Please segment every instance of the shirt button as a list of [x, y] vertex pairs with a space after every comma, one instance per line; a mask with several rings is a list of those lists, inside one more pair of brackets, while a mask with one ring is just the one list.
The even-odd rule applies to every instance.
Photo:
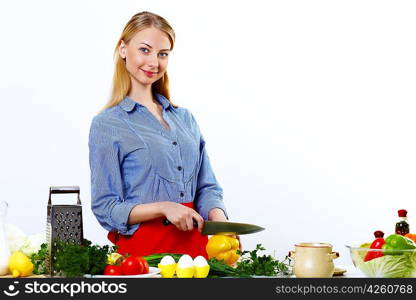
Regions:
[[184, 197], [184, 193], [182, 191], [180, 194], [180, 197]]
[[172, 144], [176, 146], [177, 144], [177, 142], [175, 140]]
[[183, 167], [179, 166], [176, 168], [180, 171], [183, 169], [181, 168]]

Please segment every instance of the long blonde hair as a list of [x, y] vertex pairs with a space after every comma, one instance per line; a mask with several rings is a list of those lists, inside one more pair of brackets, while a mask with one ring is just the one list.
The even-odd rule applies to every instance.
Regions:
[[[115, 64], [112, 85], [112, 93], [110, 99], [101, 111], [119, 104], [126, 96], [129, 92], [131, 87], [130, 77], [125, 65], [125, 61], [120, 56], [118, 50], [122, 40], [127, 44], [134, 37], [137, 32], [150, 27], [154, 27], [166, 33], [171, 43], [171, 51], [173, 48], [175, 39], [175, 35], [174, 31], [167, 21], [162, 17], [150, 12], [144, 11], [134, 15], [126, 24], [115, 48], [114, 54]], [[162, 78], [152, 84], [152, 92], [161, 94], [169, 100], [170, 96], [169, 87], [169, 81], [167, 71]], [[170, 103], [176, 107], [172, 102]]]

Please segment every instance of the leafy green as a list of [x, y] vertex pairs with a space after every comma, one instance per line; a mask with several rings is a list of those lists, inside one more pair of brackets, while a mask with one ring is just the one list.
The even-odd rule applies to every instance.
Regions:
[[[82, 245], [66, 242], [59, 240], [55, 241], [54, 252], [53, 267], [57, 274], [67, 277], [81, 277], [85, 274], [101, 274], [107, 264], [107, 255], [116, 251], [117, 247], [105, 245], [105, 246], [92, 245], [91, 241], [84, 239]], [[46, 264], [48, 257], [48, 245], [44, 243], [39, 251], [31, 256], [31, 259], [35, 267], [33, 274], [47, 274], [48, 272]]]
[[272, 255], [265, 255], [259, 256], [258, 251], [266, 249], [261, 244], [257, 244], [255, 249], [251, 251], [237, 251], [241, 256], [240, 261], [237, 262], [236, 268], [227, 265], [222, 261], [218, 261], [217, 259], [213, 258], [208, 261], [210, 268], [209, 277], [241, 277], [264, 276], [291, 275], [291, 272], [287, 256], [283, 261], [276, 260]]
[[416, 252], [410, 252], [399, 255], [385, 255], [381, 257], [376, 258], [369, 261], [365, 262], [361, 260], [356, 261], [361, 271], [370, 277], [400, 278], [411, 277], [415, 269], [416, 263]]
[[82, 277], [86, 273], [89, 268], [89, 260], [88, 249], [87, 247], [83, 247], [77, 244], [62, 242], [64, 241], [57, 241], [56, 245], [55, 260], [53, 265], [56, 272], [61, 273], [66, 277]]
[[[241, 256], [240, 260], [235, 268], [226, 264], [224, 261], [220, 261], [215, 258], [208, 259], [208, 262], [210, 269], [208, 277], [212, 278], [223, 277], [241, 277], [264, 276], [275, 276], [280, 274], [285, 275], [290, 275], [291, 273], [287, 256], [284, 261], [278, 261], [270, 255], [259, 255], [257, 251], [266, 250], [259, 243], [255, 250], [239, 252]], [[169, 255], [173, 257], [175, 261], [178, 261], [182, 254], [163, 253], [160, 253], [142, 257], [147, 260], [150, 266], [157, 267], [163, 257]]]
[[37, 275], [41, 274], [45, 274], [47, 273], [46, 266], [46, 261], [48, 253], [48, 246], [46, 243], [42, 243], [39, 251], [31, 255], [30, 258], [34, 266], [33, 274], [37, 274]]
[[241, 277], [236, 269], [228, 265], [223, 261], [220, 261], [215, 258], [211, 258], [208, 262], [210, 269], [208, 277], [212, 278], [223, 277]]
[[84, 246], [88, 246], [88, 254], [89, 262], [87, 274], [101, 274], [105, 268], [107, 264], [107, 258], [108, 254], [115, 252], [116, 252], [117, 247], [115, 246], [111, 246], [111, 247], [107, 245], [103, 246], [93, 245], [91, 247], [91, 242], [89, 241], [85, 241], [84, 239]]
[[277, 260], [270, 255], [264, 255], [260, 256], [256, 253], [261, 250], [266, 250], [261, 244], [257, 244], [255, 249], [251, 251], [238, 251], [238, 254], [242, 254], [241, 259], [237, 264], [237, 270], [240, 274], [250, 276], [275, 276], [279, 274], [285, 275], [289, 275], [291, 273], [289, 269], [288, 257], [287, 256], [283, 262]]

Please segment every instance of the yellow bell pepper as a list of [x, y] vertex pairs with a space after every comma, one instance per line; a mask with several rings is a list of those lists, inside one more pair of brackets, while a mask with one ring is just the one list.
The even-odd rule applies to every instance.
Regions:
[[231, 266], [239, 259], [240, 255], [237, 254], [237, 250], [239, 249], [239, 240], [230, 236], [222, 235], [213, 235], [209, 240], [206, 246], [206, 250], [209, 258], [215, 258], [220, 261], [223, 260], [227, 264]]

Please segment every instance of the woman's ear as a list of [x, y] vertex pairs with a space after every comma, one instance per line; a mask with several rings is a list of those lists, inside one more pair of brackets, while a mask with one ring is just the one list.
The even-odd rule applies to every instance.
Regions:
[[120, 44], [118, 49], [119, 51], [119, 53], [122, 59], [125, 59], [126, 57], [126, 45], [122, 39], [120, 42]]

